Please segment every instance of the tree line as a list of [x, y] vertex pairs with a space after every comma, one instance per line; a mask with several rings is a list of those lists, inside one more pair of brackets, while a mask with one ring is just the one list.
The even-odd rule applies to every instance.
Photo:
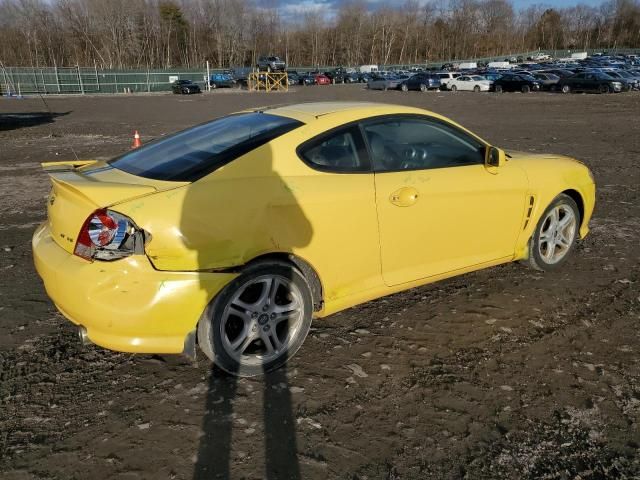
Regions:
[[257, 3], [251, 0], [0, 0], [0, 62], [13, 66], [96, 66], [100, 68], [141, 68], [200, 67], [208, 60], [213, 67], [253, 65], [260, 54], [280, 55], [290, 65], [418, 64], [427, 61], [474, 58], [535, 50], [640, 47], [640, 0], [611, 0], [596, 6], [578, 5], [566, 8], [550, 8], [537, 5], [517, 11], [508, 0], [433, 0], [426, 3], [410, 0], [398, 6], [383, 2], [374, 7], [363, 0], [345, 0], [339, 4], [317, 4], [317, 8], [304, 9], [293, 4], [278, 5], [277, 0]]

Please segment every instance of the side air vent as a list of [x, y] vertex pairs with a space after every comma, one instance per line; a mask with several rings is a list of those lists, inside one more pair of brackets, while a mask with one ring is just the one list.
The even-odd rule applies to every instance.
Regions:
[[529, 196], [528, 198], [527, 205], [527, 209], [524, 223], [523, 230], [526, 229], [529, 223], [533, 211], [534, 203], [534, 196]]

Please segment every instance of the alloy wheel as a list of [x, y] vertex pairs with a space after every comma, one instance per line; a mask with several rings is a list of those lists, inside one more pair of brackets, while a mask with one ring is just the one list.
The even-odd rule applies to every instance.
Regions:
[[575, 238], [577, 224], [576, 217], [573, 210], [568, 205], [560, 204], [549, 211], [543, 221], [542, 228], [540, 229], [538, 245], [539, 253], [543, 260], [548, 264], [556, 264], [564, 258], [570, 249]]
[[225, 353], [238, 362], [256, 365], [268, 363], [285, 354], [291, 341], [302, 327], [304, 315], [304, 306], [300, 289], [289, 279], [283, 276], [271, 274], [253, 278], [239, 288], [226, 305], [220, 323], [220, 336]]

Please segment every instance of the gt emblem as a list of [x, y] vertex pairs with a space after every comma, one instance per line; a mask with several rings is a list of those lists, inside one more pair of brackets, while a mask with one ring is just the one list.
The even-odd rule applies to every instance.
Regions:
[[56, 198], [54, 194], [51, 194], [49, 198], [50, 207], [51, 206], [53, 206], [55, 202], [55, 200]]

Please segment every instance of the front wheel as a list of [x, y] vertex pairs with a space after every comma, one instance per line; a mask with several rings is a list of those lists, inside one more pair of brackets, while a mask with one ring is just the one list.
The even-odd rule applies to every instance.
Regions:
[[231, 374], [241, 376], [253, 376], [277, 369], [297, 352], [307, 335], [311, 324], [313, 305], [310, 289], [305, 278], [296, 268], [285, 263], [260, 263], [248, 268], [221, 291], [203, 313], [198, 325], [198, 342], [205, 355], [221, 368]]
[[566, 194], [560, 194], [545, 210], [539, 222], [529, 243], [529, 255], [528, 262], [530, 266], [537, 270], [550, 271], [558, 269], [567, 259], [574, 247], [577, 239], [580, 220], [580, 214], [576, 202]]
[[450, 89], [452, 92], [456, 92], [457, 91], [457, 87], [454, 85], [453, 84], [450, 88]]
[[427, 86], [424, 84], [420, 84], [419, 89], [422, 92], [426, 92], [427, 90]]
[[479, 93], [480, 91], [480, 86], [476, 85], [477, 86], [474, 86], [473, 90], [475, 93]]
[[503, 93], [503, 87], [500, 85], [496, 85], [495, 88], [495, 92], [498, 93]]
[[408, 91], [408, 85], [403, 83], [402, 85], [401, 83], [401, 88], [400, 86], [401, 91], [406, 92]]
[[526, 85], [523, 85], [521, 89], [522, 93], [529, 93], [531, 90], [530, 86]]
[[608, 84], [601, 84], [599, 88], [600, 93], [604, 94], [609, 93], [611, 92], [610, 87]]
[[568, 85], [563, 85], [561, 88], [562, 93], [567, 94], [571, 92], [571, 87]]

